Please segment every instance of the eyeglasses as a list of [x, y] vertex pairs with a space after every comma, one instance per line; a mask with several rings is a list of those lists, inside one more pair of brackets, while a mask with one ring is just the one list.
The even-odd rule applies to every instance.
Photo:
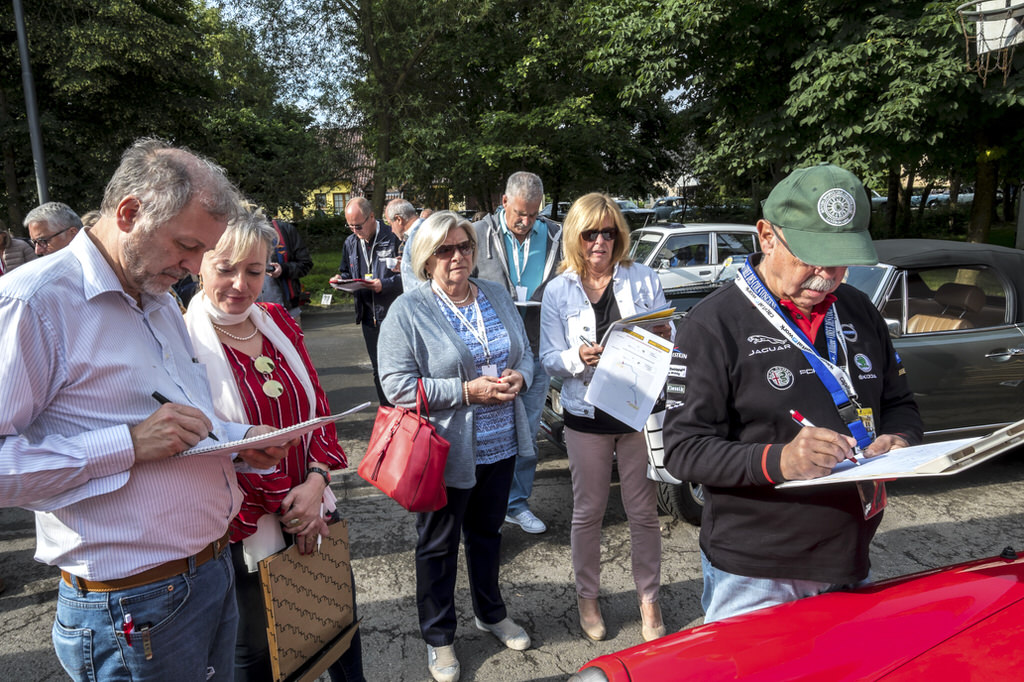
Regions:
[[28, 239], [29, 243], [34, 246], [38, 245], [44, 247], [42, 248], [47, 248], [50, 241], [56, 237], [71, 229], [71, 225], [45, 238], [35, 239]]
[[472, 254], [474, 247], [473, 241], [467, 240], [457, 244], [443, 244], [434, 249], [433, 254], [435, 257], [447, 259], [452, 257], [456, 249], [464, 256], [468, 256]]
[[605, 241], [614, 241], [617, 237], [618, 233], [618, 229], [613, 227], [614, 228], [592, 229], [583, 231], [581, 234], [582, 239], [587, 242], [595, 242], [599, 236], [603, 237]]
[[361, 229], [366, 223], [369, 219], [370, 216], [366, 216], [362, 222], [355, 224], [347, 223], [348, 228], [353, 230], [357, 230]]
[[278, 398], [283, 394], [284, 388], [282, 383], [272, 378], [272, 374], [276, 367], [272, 359], [264, 355], [260, 355], [254, 359], [254, 367], [264, 378], [262, 389], [265, 395], [271, 398]]

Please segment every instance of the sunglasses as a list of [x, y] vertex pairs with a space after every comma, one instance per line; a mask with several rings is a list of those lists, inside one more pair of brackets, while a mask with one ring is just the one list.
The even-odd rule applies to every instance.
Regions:
[[592, 229], [584, 231], [581, 234], [582, 239], [587, 242], [595, 242], [599, 235], [604, 238], [605, 241], [613, 241], [617, 238], [618, 232], [618, 228], [605, 228], [601, 229]]
[[439, 258], [443, 258], [447, 259], [452, 257], [456, 249], [464, 256], [469, 256], [473, 253], [474, 245], [472, 241], [467, 240], [457, 244], [443, 244], [434, 249], [433, 255]]

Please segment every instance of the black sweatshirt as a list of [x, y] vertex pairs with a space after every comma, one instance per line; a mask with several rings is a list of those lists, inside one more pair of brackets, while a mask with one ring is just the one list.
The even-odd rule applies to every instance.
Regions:
[[[732, 282], [707, 297], [680, 323], [667, 389], [668, 410], [664, 429], [667, 470], [679, 479], [705, 484], [705, 506], [699, 544], [716, 569], [750, 577], [797, 579], [846, 584], [864, 580], [870, 571], [869, 544], [881, 520], [881, 514], [865, 521], [855, 483], [779, 490], [773, 485], [783, 482], [780, 466], [782, 449], [802, 428], [791, 419], [789, 409], [796, 409], [815, 425], [848, 434], [830, 396], [801, 351], [785, 340]], [[912, 445], [921, 441], [922, 422], [883, 319], [867, 297], [853, 287], [842, 285], [836, 290], [836, 309], [847, 345], [850, 373], [861, 405], [874, 410], [876, 434], [900, 434]], [[823, 328], [814, 340], [820, 354], [827, 358]]]

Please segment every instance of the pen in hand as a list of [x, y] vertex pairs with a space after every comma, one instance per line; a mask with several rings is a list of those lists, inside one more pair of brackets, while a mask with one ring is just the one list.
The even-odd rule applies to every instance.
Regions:
[[579, 338], [583, 343], [589, 347], [593, 347], [595, 345], [583, 336], [581, 335], [580, 334]]
[[[794, 421], [804, 427], [814, 427], [814, 424], [807, 419], [797, 410], [791, 409], [789, 412]], [[860, 466], [861, 463], [852, 456], [847, 458], [849, 461], [853, 462], [856, 466]], [[856, 453], [860, 448], [855, 448]]]
[[[152, 392], [152, 396], [155, 400], [161, 404], [171, 403], [172, 401], [167, 398], [160, 393], [156, 391]], [[212, 431], [208, 433], [208, 437], [213, 440], [220, 441], [219, 440]]]

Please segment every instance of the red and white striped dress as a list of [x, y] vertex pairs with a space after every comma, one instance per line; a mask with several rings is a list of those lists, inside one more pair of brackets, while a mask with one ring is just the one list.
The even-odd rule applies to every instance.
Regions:
[[[347, 458], [338, 442], [334, 423], [303, 437], [301, 444], [293, 447], [271, 474], [238, 474], [238, 481], [244, 497], [240, 511], [230, 525], [232, 543], [239, 541], [255, 532], [258, 518], [266, 513], [275, 513], [291, 488], [305, 481], [307, 466], [310, 461], [322, 463], [332, 470], [346, 468]], [[291, 426], [309, 418], [309, 407], [307, 394], [279, 351], [264, 336], [261, 354], [273, 360], [275, 368], [269, 378], [256, 370], [253, 357], [225, 345], [224, 351], [239, 390], [248, 423], [270, 425], [280, 428]], [[312, 381], [316, 400], [316, 417], [331, 414], [328, 402], [304, 344], [301, 330], [290, 315], [279, 304], [259, 303], [292, 342], [301, 358]], [[271, 398], [264, 394], [262, 386], [268, 378], [281, 382], [285, 390], [279, 398]]]

